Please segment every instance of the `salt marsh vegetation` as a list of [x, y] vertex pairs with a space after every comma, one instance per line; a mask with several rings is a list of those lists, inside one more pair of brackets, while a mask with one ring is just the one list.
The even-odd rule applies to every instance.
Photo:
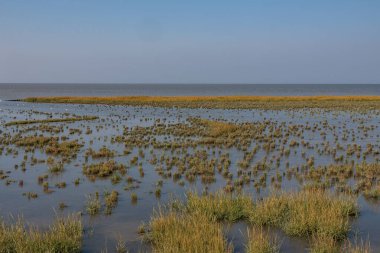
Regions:
[[[44, 224], [57, 213], [81, 212], [81, 242], [77, 250], [87, 252], [106, 247], [132, 252], [330, 252], [375, 252], [380, 250], [380, 245], [376, 239], [379, 232], [380, 216], [378, 212], [380, 193], [379, 174], [380, 144], [378, 123], [380, 114], [380, 99], [375, 97], [228, 97], [126, 97], [120, 98], [48, 98], [26, 99], [35, 103], [21, 103], [17, 108], [10, 102], [1, 104], [5, 113], [0, 116], [0, 210], [4, 219], [3, 233], [10, 233], [9, 225], [18, 224], [5, 216], [10, 213]], [[238, 232], [234, 231], [234, 226], [243, 226]], [[38, 230], [39, 235], [49, 230]]]

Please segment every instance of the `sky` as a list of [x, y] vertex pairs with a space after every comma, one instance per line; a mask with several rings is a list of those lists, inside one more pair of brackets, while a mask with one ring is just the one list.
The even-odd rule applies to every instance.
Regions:
[[0, 83], [263, 83], [314, 83], [380, 83], [380, 0], [228, 0], [191, 0], [134, 0], [0, 0]]

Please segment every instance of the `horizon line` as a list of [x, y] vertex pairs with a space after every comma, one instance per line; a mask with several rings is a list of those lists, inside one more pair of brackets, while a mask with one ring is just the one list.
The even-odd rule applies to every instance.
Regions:
[[109, 82], [0, 82], [0, 85], [9, 84], [11, 85], [14, 84], [18, 85], [23, 84], [31, 85], [36, 84], [46, 84], [61, 85], [80, 84], [89, 85], [93, 84], [97, 85], [100, 84], [123, 85], [380, 85], [380, 83], [235, 83], [231, 82], [221, 83], [208, 82], [202, 83], [194, 83], [188, 82], [190, 83], [172, 82], [159, 82], [155, 83], [147, 82]]

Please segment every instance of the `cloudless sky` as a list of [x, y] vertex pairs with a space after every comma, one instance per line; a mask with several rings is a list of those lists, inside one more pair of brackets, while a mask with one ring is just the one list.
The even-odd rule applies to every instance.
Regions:
[[72, 82], [123, 83], [380, 83], [380, 0], [238, 0], [191, 0], [134, 0], [0, 0], [0, 82], [49, 82], [68, 83]]

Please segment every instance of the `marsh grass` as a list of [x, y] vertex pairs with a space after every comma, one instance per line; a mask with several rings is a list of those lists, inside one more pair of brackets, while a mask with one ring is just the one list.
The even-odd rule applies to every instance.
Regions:
[[253, 202], [251, 197], [247, 195], [236, 195], [225, 193], [221, 191], [214, 194], [204, 195], [199, 195], [194, 192], [187, 192], [187, 200], [185, 208], [187, 212], [192, 213], [202, 213], [211, 220], [234, 222], [239, 220], [248, 218], [251, 211], [254, 207]]
[[[60, 142], [58, 137], [50, 137], [39, 135], [41, 136], [18, 136], [13, 138], [12, 141], [13, 144], [18, 147], [22, 147], [26, 149], [26, 151], [34, 151], [37, 147], [45, 150], [46, 154], [51, 155], [57, 156], [59, 155], [65, 158], [74, 158], [80, 150], [83, 145], [76, 140], [68, 141], [62, 141]], [[37, 163], [44, 162], [43, 160], [39, 160], [35, 158], [32, 158], [32, 163], [36, 164]], [[55, 161], [51, 156], [46, 162], [51, 164]], [[24, 161], [28, 158], [24, 157]], [[62, 137], [61, 139], [67, 139]]]
[[88, 176], [94, 179], [98, 177], [103, 178], [111, 176], [114, 172], [118, 171], [122, 174], [125, 174], [126, 170], [126, 169], [125, 165], [121, 164], [117, 164], [114, 160], [109, 160], [109, 161], [97, 163], [96, 164], [84, 165], [82, 169], [83, 173]]
[[380, 197], [380, 185], [377, 185], [375, 188], [368, 190], [363, 191], [363, 196], [368, 199], [378, 200]]
[[132, 192], [130, 196], [131, 198], [131, 202], [134, 204], [136, 204], [138, 200], [138, 198], [137, 193], [133, 192]]
[[312, 236], [310, 244], [310, 252], [313, 253], [336, 253], [340, 252], [340, 248], [339, 245], [336, 240], [332, 237], [325, 234], [317, 234]]
[[254, 202], [250, 196], [240, 195], [234, 195], [220, 191], [214, 194], [205, 195], [201, 195], [191, 192], [187, 194], [187, 200], [182, 209], [189, 213], [202, 213], [211, 220], [234, 222], [245, 219], [249, 220], [252, 224], [273, 226], [281, 228], [289, 235], [304, 237], [314, 234], [324, 234], [330, 236], [336, 240], [344, 239], [349, 231], [350, 227], [349, 221], [351, 217], [358, 214], [358, 208], [353, 198], [346, 196], [337, 196], [323, 190], [315, 189], [291, 193], [283, 193], [273, 194], [260, 201]]
[[22, 219], [17, 220], [14, 224], [9, 225], [4, 222], [0, 222], [0, 252], [3, 253], [45, 252], [54, 253], [71, 253], [80, 252], [82, 243], [83, 229], [82, 223], [78, 215], [71, 215], [65, 218], [57, 218], [55, 222], [50, 226], [48, 230], [43, 231], [33, 225], [27, 224], [26, 225]]
[[100, 149], [101, 150], [96, 151], [91, 148], [87, 150], [86, 155], [90, 156], [94, 159], [99, 158], [111, 158], [115, 156], [115, 151], [111, 150], [104, 146]]
[[271, 238], [271, 237], [268, 232], [263, 229], [263, 227], [251, 227], [253, 228], [247, 230], [248, 242], [246, 246], [246, 253], [278, 253], [280, 250], [280, 244], [279, 240], [275, 237]]
[[48, 169], [50, 173], [56, 174], [61, 173], [64, 171], [64, 166], [62, 162], [54, 162], [54, 163], [49, 165], [49, 169]]
[[[151, 197], [142, 196], [138, 187], [145, 185], [137, 179], [139, 174], [142, 181], [149, 179], [156, 172], [159, 183], [145, 190], [159, 198], [165, 189], [161, 183], [171, 184], [171, 180], [180, 186], [202, 183], [205, 188], [215, 190], [210, 185], [217, 181], [216, 187], [223, 187], [223, 192], [202, 195], [187, 193], [187, 200], [171, 210], [176, 215], [182, 217], [204, 216], [209, 222], [226, 225], [241, 220], [256, 228], [265, 227], [282, 229], [287, 235], [300, 237], [311, 244], [311, 250], [318, 252], [340, 251], [350, 229], [350, 220], [358, 211], [354, 200], [344, 195], [336, 195], [331, 192], [348, 193], [354, 196], [363, 195], [370, 200], [380, 198], [379, 181], [379, 147], [375, 144], [364, 144], [378, 137], [377, 127], [375, 122], [380, 112], [380, 97], [121, 97], [117, 98], [64, 98], [36, 99], [31, 102], [60, 102], [142, 106], [203, 108], [201, 113], [195, 114], [190, 110], [180, 110], [135, 108], [126, 116], [117, 115], [119, 107], [96, 106], [99, 110], [104, 107], [116, 111], [93, 125], [81, 123], [72, 128], [65, 124], [52, 124], [7, 128], [0, 138], [0, 154], [17, 157], [19, 147], [25, 150], [24, 160], [14, 166], [16, 171], [19, 167], [23, 171], [39, 162], [38, 147], [52, 155], [60, 155], [66, 170], [70, 167], [69, 154], [79, 153], [82, 145], [66, 145], [74, 134], [87, 148], [82, 172], [92, 181], [107, 178], [130, 193], [131, 203], [150, 201]], [[111, 193], [98, 196], [93, 213], [110, 213], [117, 204], [118, 194]], [[250, 232], [258, 244], [251, 247], [264, 251], [270, 249], [271, 240], [265, 232], [258, 229]], [[299, 192], [279, 192], [267, 195], [269, 188], [277, 189], [294, 183], [303, 190]], [[257, 191], [260, 201], [237, 193], [247, 191]], [[12, 174], [0, 171], [0, 178], [4, 178], [7, 185], [12, 183]], [[122, 164], [113, 160], [123, 146], [125, 150]], [[51, 192], [47, 178], [38, 181], [44, 188], [45, 192]], [[238, 109], [216, 114], [206, 108]], [[362, 115], [355, 114], [357, 109], [374, 110]], [[253, 117], [246, 119], [247, 112], [239, 109], [252, 109]], [[331, 165], [320, 164], [323, 158], [331, 159]], [[142, 116], [146, 111], [166, 112]], [[113, 128], [109, 135], [103, 136], [102, 131]], [[58, 166], [49, 172], [59, 173], [62, 169]], [[53, 157], [47, 164], [52, 168], [55, 162]], [[138, 231], [150, 233], [149, 226]], [[365, 164], [366, 158], [370, 161], [377, 161], [372, 164]], [[76, 162], [75, 167], [81, 162], [82, 154]], [[349, 112], [329, 112], [337, 109]], [[321, 116], [328, 116], [332, 121], [325, 120]], [[34, 194], [25, 194], [28, 198], [33, 198]], [[90, 158], [99, 160], [88, 163]], [[42, 135], [50, 132], [52, 137]], [[266, 112], [261, 110], [283, 110]], [[99, 150], [99, 143], [105, 146]], [[87, 138], [84, 133], [93, 135]], [[291, 109], [303, 109], [296, 112]], [[75, 180], [75, 185], [79, 184], [79, 180]]]
[[101, 207], [101, 203], [99, 198], [99, 194], [97, 192], [94, 194], [90, 195], [87, 197], [86, 210], [88, 214], [92, 216], [97, 215], [100, 211]]
[[30, 124], [45, 123], [52, 123], [65, 122], [69, 122], [84, 121], [95, 120], [99, 118], [95, 116], [84, 116], [82, 117], [69, 118], [55, 119], [50, 119], [32, 120], [28, 120], [12, 121], [5, 124], [5, 126], [24, 125]]
[[[175, 210], [179, 210], [190, 215], [201, 215], [207, 217], [209, 221], [230, 222], [235, 222], [239, 220], [246, 220], [257, 227], [266, 226], [278, 227], [283, 230], [288, 235], [307, 238], [312, 237], [312, 244], [314, 249], [332, 248], [337, 247], [337, 242], [345, 239], [350, 229], [350, 219], [358, 214], [358, 208], [356, 202], [352, 197], [343, 195], [335, 195], [327, 191], [313, 188], [298, 192], [284, 193], [274, 193], [261, 200], [253, 201], [252, 197], [245, 195], [235, 195], [221, 191], [214, 194], [203, 195], [199, 195], [193, 192], [187, 193], [187, 202], [173, 201], [171, 207]], [[253, 252], [276, 252], [278, 244], [268, 239], [263, 231], [252, 230], [253, 236], [259, 237], [257, 242], [250, 242], [249, 246]], [[329, 240], [321, 240], [321, 238], [329, 238]], [[257, 247], [257, 251], [252, 250]]]
[[119, 236], [117, 239], [115, 249], [117, 253], [127, 253], [129, 252], [126, 246], [126, 242], [125, 239], [122, 238], [122, 236]]
[[204, 128], [206, 130], [205, 133], [206, 137], [216, 137], [225, 136], [234, 132], [238, 130], [238, 126], [234, 124], [227, 122], [218, 121], [203, 119], [192, 118], [191, 121], [193, 126], [196, 125], [196, 126]]
[[14, 139], [13, 142], [14, 144], [19, 147], [38, 147], [40, 148], [45, 146], [51, 143], [59, 141], [57, 137], [33, 136], [23, 136], [25, 137]]
[[348, 253], [368, 253], [372, 252], [369, 241], [358, 240], [356, 237], [353, 242], [346, 239], [345, 241], [341, 243], [336, 241], [331, 237], [327, 235], [320, 234], [312, 237], [311, 244], [310, 251], [312, 253], [339, 253], [343, 252]]
[[284, 193], [272, 195], [257, 203], [250, 215], [250, 221], [255, 224], [262, 225], [269, 225], [278, 227], [284, 230], [287, 234], [295, 236], [306, 236], [314, 234], [321, 234], [329, 236], [336, 240], [340, 240], [345, 238], [350, 229], [350, 217], [358, 215], [358, 208], [356, 202], [351, 197], [341, 196], [336, 196], [324, 190], [315, 189], [313, 190], [305, 190], [295, 193]]
[[113, 191], [109, 193], [110, 192], [105, 192], [104, 195], [105, 195], [104, 198], [106, 209], [106, 214], [111, 214], [113, 209], [115, 208], [118, 202], [119, 194], [117, 191], [113, 190]]
[[346, 241], [342, 248], [343, 253], [344, 252], [351, 253], [370, 253], [372, 252], [370, 243], [367, 239], [367, 241], [360, 240], [362, 239], [355, 238], [354, 242]]
[[[354, 199], [347, 196], [339, 196], [320, 189], [309, 189], [290, 193], [274, 193], [264, 199], [255, 201], [249, 195], [236, 195], [220, 191], [216, 193], [200, 195], [194, 192], [187, 193], [185, 202], [175, 199], [164, 209], [160, 208], [158, 212], [155, 212], [148, 227], [148, 231], [145, 235], [153, 245], [155, 252], [225, 252], [233, 248], [227, 245], [220, 226], [225, 222], [235, 222], [239, 220], [249, 221], [253, 226], [248, 232], [248, 242], [245, 250], [250, 253], [266, 253], [279, 252], [280, 244], [277, 238], [271, 238], [268, 232], [263, 230], [263, 226], [270, 226], [279, 228], [289, 235], [307, 238], [311, 238], [311, 252], [334, 252], [341, 249], [340, 242], [345, 239], [350, 229], [350, 218], [358, 214], [358, 208]], [[218, 245], [218, 251], [214, 248], [210, 248], [211, 241], [214, 246]], [[354, 248], [351, 244], [350, 249]]]
[[187, 253], [198, 252], [221, 253], [232, 252], [232, 246], [228, 244], [224, 236], [222, 225], [214, 221], [210, 221], [209, 217], [206, 216], [199, 213], [193, 214], [189, 214], [171, 211], [165, 212], [161, 210], [154, 214], [149, 224], [150, 230], [146, 237], [152, 244], [153, 248], [153, 252], [160, 253], [175, 253], [182, 252]]
[[64, 156], [67, 157], [74, 157], [78, 153], [80, 149], [83, 145], [78, 142], [77, 140], [73, 140], [73, 141], [53, 142], [46, 146], [45, 150], [47, 154], [58, 155]]

